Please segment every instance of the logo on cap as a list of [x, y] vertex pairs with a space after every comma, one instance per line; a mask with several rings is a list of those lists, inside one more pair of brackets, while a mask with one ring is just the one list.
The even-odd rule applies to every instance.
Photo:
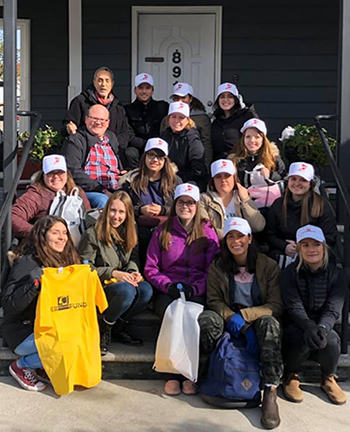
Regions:
[[311, 232], [313, 231], [309, 228], [305, 230], [307, 231], [305, 232]]
[[179, 108], [181, 108], [181, 109], [185, 107], [183, 103], [181, 102], [180, 101]]
[[187, 186], [184, 190], [184, 192], [189, 191], [190, 191], [194, 188], [192, 187], [194, 186], [188, 185]]
[[232, 221], [231, 226], [238, 225], [237, 221]]
[[302, 171], [307, 169], [307, 165], [303, 164], [301, 164], [300, 169], [299, 167], [298, 171]]
[[182, 84], [179, 83], [177, 86], [177, 90], [182, 88]]
[[54, 160], [54, 164], [56, 164], [60, 162], [60, 158], [59, 157], [55, 157]]
[[227, 162], [226, 161], [222, 161], [220, 168], [223, 168], [227, 166]]
[[231, 89], [232, 88], [232, 84], [228, 83], [227, 82], [226, 89]]
[[258, 120], [256, 119], [254, 119], [252, 123], [254, 124], [258, 124]]
[[159, 139], [157, 143], [157, 145], [162, 146], [163, 144], [162, 140]]
[[145, 79], [143, 80], [148, 79], [148, 75], [146, 74], [144, 74], [142, 79]]

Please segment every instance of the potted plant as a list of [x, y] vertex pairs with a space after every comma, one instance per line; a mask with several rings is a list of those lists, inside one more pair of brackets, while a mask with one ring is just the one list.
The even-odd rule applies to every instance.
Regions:
[[[54, 130], [51, 126], [45, 124], [45, 129], [39, 128], [35, 135], [33, 144], [29, 154], [29, 158], [23, 170], [22, 179], [30, 179], [31, 175], [41, 169], [41, 162], [44, 156], [49, 153], [53, 152], [60, 147], [62, 138], [59, 132]], [[18, 135], [19, 148], [18, 157], [18, 163], [21, 157], [21, 152], [20, 150], [28, 139], [30, 134], [28, 132], [24, 132]]]
[[[280, 139], [282, 143], [282, 150], [284, 158], [288, 160], [290, 163], [298, 161], [302, 161], [310, 163], [316, 168], [322, 168], [328, 165], [328, 161], [323, 144], [315, 126], [298, 124], [293, 128], [289, 126], [285, 128]], [[336, 146], [337, 143], [335, 139], [329, 136], [326, 129], [323, 130], [326, 136], [332, 152], [335, 156]]]

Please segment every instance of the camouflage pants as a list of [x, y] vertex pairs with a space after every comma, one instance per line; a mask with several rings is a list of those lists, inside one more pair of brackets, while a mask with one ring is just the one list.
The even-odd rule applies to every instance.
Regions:
[[[283, 372], [283, 364], [281, 352], [281, 326], [278, 320], [271, 316], [263, 316], [254, 322], [253, 325], [257, 336], [260, 353], [260, 360], [262, 368], [262, 386], [268, 384], [279, 385]], [[202, 348], [207, 355], [214, 350], [216, 343], [223, 333], [225, 329], [224, 321], [222, 317], [215, 312], [210, 310], [206, 310], [199, 316], [198, 320], [201, 331], [200, 335]]]

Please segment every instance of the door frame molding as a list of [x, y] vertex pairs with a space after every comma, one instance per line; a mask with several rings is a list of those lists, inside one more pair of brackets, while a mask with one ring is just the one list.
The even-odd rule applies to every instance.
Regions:
[[188, 15], [193, 14], [215, 14], [215, 47], [214, 56], [215, 60], [214, 93], [216, 95], [216, 89], [221, 82], [221, 69], [222, 47], [222, 6], [191, 6], [187, 7], [161, 6], [132, 6], [132, 30], [131, 75], [131, 102], [134, 97], [134, 78], [136, 74], [138, 62], [138, 19], [140, 14], [184, 14]]

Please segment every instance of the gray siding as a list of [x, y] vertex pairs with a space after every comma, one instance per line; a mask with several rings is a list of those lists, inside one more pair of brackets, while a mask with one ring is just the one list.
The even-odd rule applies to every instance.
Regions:
[[31, 109], [42, 113], [42, 127], [46, 124], [52, 125], [56, 129], [60, 129], [62, 119], [64, 115], [67, 103], [68, 69], [68, 15], [67, 0], [52, 1], [40, 0], [18, 0], [18, 18], [30, 20], [30, 38], [31, 42], [30, 46], [31, 56], [30, 74], [31, 80]]
[[[277, 139], [283, 127], [289, 124], [293, 125], [299, 122], [310, 123], [317, 113], [335, 113], [337, 99], [338, 33], [339, 1], [319, 0], [252, 0], [248, 2], [238, 1], [202, 1], [192, 0], [191, 5], [223, 5], [222, 81], [232, 81], [238, 76], [237, 86], [246, 100], [254, 103], [260, 117], [267, 122], [270, 138]], [[116, 92], [123, 102], [129, 102], [131, 79], [131, 5], [154, 5], [164, 6], [165, 2], [160, 1], [149, 2], [145, 1], [83, 0], [83, 82], [85, 87], [89, 84], [94, 70], [103, 64], [109, 66], [116, 74]], [[168, 6], [190, 5], [187, 1], [180, 0], [175, 2], [166, 2]]]

